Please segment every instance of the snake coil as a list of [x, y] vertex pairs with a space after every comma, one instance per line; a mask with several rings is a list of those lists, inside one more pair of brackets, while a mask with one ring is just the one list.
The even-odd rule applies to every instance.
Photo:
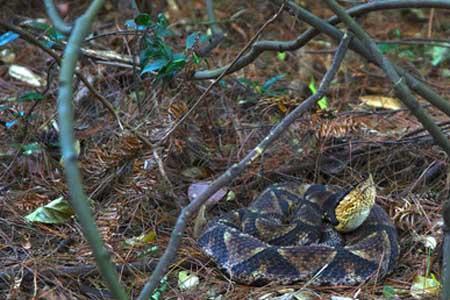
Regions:
[[234, 280], [243, 284], [260, 285], [275, 281], [282, 284], [288, 284], [302, 280], [308, 280], [314, 277], [313, 284], [346, 285], [354, 285], [376, 277], [381, 278], [393, 270], [399, 254], [399, 248], [396, 230], [384, 209], [373, 203], [366, 211], [364, 219], [360, 221], [356, 229], [335, 231], [340, 225], [335, 226], [323, 221], [325, 203], [332, 202], [346, 197], [350, 200], [333, 208], [339, 223], [344, 221], [355, 206], [354, 202], [362, 200], [354, 195], [364, 196], [357, 185], [349, 194], [334, 186], [285, 183], [270, 186], [257, 197], [248, 207], [232, 211], [210, 222], [199, 238], [198, 243], [202, 250], [223, 270]]

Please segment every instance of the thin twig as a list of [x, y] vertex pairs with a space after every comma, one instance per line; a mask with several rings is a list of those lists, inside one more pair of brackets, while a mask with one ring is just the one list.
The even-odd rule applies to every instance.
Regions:
[[[442, 268], [441, 281], [443, 286], [441, 298], [442, 300], [446, 300], [450, 299], [450, 201], [447, 194], [447, 199], [444, 203], [442, 210], [442, 214], [444, 221], [443, 232], [444, 234], [443, 239], [443, 243]], [[449, 180], [448, 175], [447, 173], [447, 180]]]
[[[429, 102], [446, 114], [450, 117], [450, 105], [448, 101], [440, 96], [427, 85], [420, 81], [400, 67], [394, 65], [396, 71], [405, 78], [409, 87]], [[336, 40], [340, 40], [344, 33], [333, 26], [304, 9], [291, 1], [287, 1], [287, 10], [301, 20], [309, 24], [319, 31], [328, 35]], [[381, 67], [380, 62], [375, 59], [370, 51], [357, 39], [353, 39], [348, 47], [353, 50], [371, 62]], [[438, 7], [450, 9], [450, 1], [412, 1], [411, 4], [432, 3]], [[403, 1], [384, 1], [370, 2], [374, 4], [379, 4], [378, 8], [381, 7], [387, 7], [391, 8], [395, 5], [400, 5], [400, 2], [408, 2], [409, 0]], [[282, 0], [271, 0], [276, 3], [278, 3]]]
[[272, 16], [269, 20], [265, 22], [248, 43], [241, 50], [237, 55], [229, 66], [212, 82], [198, 99], [192, 106], [179, 120], [161, 139], [158, 143], [158, 145], [164, 142], [176, 129], [179, 125], [183, 123], [186, 118], [193, 112], [200, 103], [206, 96], [215, 85], [222, 79], [238, 60], [250, 47], [259, 36], [266, 27], [270, 24], [280, 15], [284, 8], [284, 3], [282, 3], [277, 13]]
[[[259, 41], [253, 45], [249, 52], [244, 55], [235, 63], [233, 67], [228, 70], [228, 74], [234, 72], [244, 67], [252, 62], [264, 51], [291, 51], [296, 50], [304, 46], [311, 40], [322, 32], [330, 35], [328, 32], [324, 31], [319, 27], [315, 26], [307, 19], [303, 19], [304, 15], [298, 17], [299, 18], [313, 26], [313, 29], [308, 29], [294, 40], [284, 41], [277, 41], [265, 40]], [[400, 0], [391, 1], [375, 1], [359, 5], [349, 8], [347, 12], [352, 16], [360, 16], [372, 12], [382, 10], [408, 8], [437, 8], [450, 9], [450, 5], [449, 1], [440, 1], [432, 0], [428, 1], [406, 0]], [[211, 79], [220, 75], [229, 65], [211, 70], [202, 70], [196, 71], [193, 77], [195, 79]], [[335, 16], [327, 19], [328, 25], [334, 25], [339, 23], [339, 19]], [[298, 11], [297, 4], [288, 1], [287, 5], [292, 9], [294, 13]], [[272, 1], [279, 4], [284, 0]]]
[[192, 201], [189, 205], [182, 209], [173, 230], [167, 247], [164, 253], [149, 280], [145, 285], [137, 300], [142, 300], [147, 299], [151, 293], [159, 284], [161, 279], [167, 271], [169, 266], [175, 258], [181, 241], [181, 238], [186, 227], [186, 223], [211, 196], [221, 188], [230, 183], [246, 169], [251, 164], [260, 157], [269, 146], [284, 133], [291, 124], [300, 116], [317, 102], [326, 92], [344, 57], [351, 37], [345, 34], [339, 45], [335, 54], [331, 68], [327, 71], [319, 86], [317, 93], [313, 95], [300, 104], [272, 129], [266, 137], [238, 163], [233, 165], [224, 173], [211, 183], [208, 188]]
[[[76, 76], [77, 76], [94, 96], [114, 117], [117, 121], [120, 127], [124, 127], [131, 131], [134, 135], [150, 149], [153, 149], [153, 144], [146, 138], [125, 121], [121, 120], [116, 110], [109, 101], [94, 88], [94, 87], [79, 71], [75, 71]], [[42, 45], [36, 38], [26, 31], [14, 25], [5, 23], [0, 20], [0, 26], [8, 30], [18, 33], [22, 39], [38, 47], [56, 60], [59, 65], [61, 64], [61, 59], [59, 55], [54, 51]]]
[[370, 51], [371, 55], [377, 62], [391, 81], [396, 92], [399, 98], [402, 102], [418, 120], [428, 131], [434, 139], [437, 144], [441, 146], [450, 158], [450, 142], [446, 136], [434, 122], [427, 112], [423, 109], [417, 101], [403, 78], [399, 76], [394, 67], [388, 59], [384, 57], [372, 39], [352, 17], [348, 15], [344, 8], [339, 5], [333, 0], [325, 0], [330, 9], [338, 16]]
[[49, 17], [55, 28], [59, 31], [65, 34], [70, 34], [71, 30], [72, 30], [72, 26], [66, 23], [61, 17], [58, 12], [53, 0], [44, 0], [44, 2], [47, 14]]
[[[297, 37], [295, 40], [287, 41], [259, 41], [226, 72], [230, 73], [236, 71], [252, 62], [264, 51], [291, 51], [296, 50], [302, 47], [320, 33], [324, 33], [339, 41], [342, 37], [343, 33], [332, 25], [338, 23], [339, 19], [335, 17], [330, 18], [327, 22], [312, 14], [291, 1], [287, 1], [288, 10], [301, 21], [307, 23], [313, 27]], [[391, 0], [389, 1], [375, 1], [350, 8], [347, 12], [353, 16], [359, 16], [374, 11], [381, 10], [407, 8], [434, 8], [450, 9], [450, 1], [434, 0], [427, 1], [407, 0]], [[395, 66], [397, 72], [406, 79], [408, 85], [417, 93], [450, 117], [450, 105], [448, 101], [440, 96], [427, 85], [423, 83], [398, 66]], [[225, 66], [220, 68], [212, 70], [196, 71], [193, 77], [195, 79], [204, 79], [215, 78], [229, 66]], [[357, 40], [353, 40], [350, 45], [350, 49], [355, 51], [370, 61], [376, 63], [367, 49]], [[273, 0], [276, 4], [280, 4], [284, 0]]]
[[[80, 265], [68, 266], [55, 266], [48, 268], [40, 270], [36, 270], [40, 276], [47, 276], [52, 275], [60, 277], [65, 276], [79, 276], [98, 275], [98, 269], [96, 265], [90, 264], [78, 264]], [[115, 265], [116, 271], [122, 274], [126, 274], [131, 273], [135, 270], [144, 271], [152, 271], [156, 264], [156, 260], [152, 260], [144, 259], [146, 260], [128, 263], [120, 264]], [[11, 267], [4, 270], [0, 271], [0, 287], [3, 282], [8, 282], [14, 279], [19, 271], [19, 267]], [[30, 269], [25, 269], [22, 275], [22, 280], [33, 280], [33, 274]]]
[[57, 103], [58, 111], [58, 121], [60, 128], [60, 141], [62, 156], [67, 183], [69, 189], [71, 206], [74, 208], [83, 233], [93, 252], [97, 266], [108, 288], [116, 299], [128, 299], [127, 294], [119, 281], [119, 277], [114, 265], [111, 260], [109, 253], [105, 247], [97, 227], [86, 195], [83, 189], [80, 171], [78, 167], [77, 153], [75, 147], [75, 142], [73, 126], [73, 120], [74, 116], [72, 103], [73, 95], [73, 79], [81, 45], [85, 36], [89, 33], [91, 25], [97, 13], [103, 5], [104, 0], [94, 0], [90, 5], [84, 14], [77, 19], [68, 41], [61, 64], [59, 80], [58, 99]]

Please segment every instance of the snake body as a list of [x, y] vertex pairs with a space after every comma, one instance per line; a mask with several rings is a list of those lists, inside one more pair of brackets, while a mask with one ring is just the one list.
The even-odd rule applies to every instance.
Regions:
[[[257, 197], [248, 207], [232, 211], [210, 222], [199, 238], [198, 243], [201, 249], [223, 270], [236, 282], [251, 285], [260, 285], [275, 281], [282, 284], [288, 284], [303, 280], [308, 280], [317, 285], [327, 284], [332, 285], [354, 285], [376, 277], [380, 278], [392, 271], [399, 255], [399, 249], [396, 230], [383, 208], [376, 204], [366, 211], [363, 221], [349, 222], [351, 230], [344, 233], [334, 230], [341, 225], [334, 227], [323, 221], [324, 205], [327, 201], [348, 195], [336, 186], [284, 183], [270, 186]], [[347, 217], [347, 213], [352, 211], [354, 194], [345, 204], [334, 207], [340, 223]]]

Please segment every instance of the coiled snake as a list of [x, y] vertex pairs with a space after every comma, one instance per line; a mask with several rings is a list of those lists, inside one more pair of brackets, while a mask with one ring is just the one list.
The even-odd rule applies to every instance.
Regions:
[[346, 191], [334, 186], [322, 185], [295, 184], [291, 183], [272, 185], [260, 194], [248, 207], [233, 211], [210, 222], [199, 238], [198, 243], [202, 250], [214, 260], [216, 264], [230, 276], [232, 280], [249, 285], [260, 285], [273, 281], [284, 284], [289, 284], [297, 281], [313, 279], [312, 284], [351, 285], [363, 282], [375, 277], [383, 277], [393, 269], [399, 254], [399, 249], [396, 230], [384, 209], [375, 203], [376, 194], [374, 181], [370, 175], [368, 179], [356, 185], [353, 189]]

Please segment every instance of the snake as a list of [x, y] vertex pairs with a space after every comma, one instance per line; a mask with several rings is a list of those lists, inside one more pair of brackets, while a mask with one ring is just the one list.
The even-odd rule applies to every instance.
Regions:
[[241, 284], [261, 286], [272, 282], [283, 284], [291, 284], [300, 281], [307, 281], [314, 285], [354, 285], [373, 280], [380, 280], [393, 271], [399, 256], [398, 234], [394, 225], [387, 213], [376, 201], [376, 187], [371, 175], [347, 190], [334, 185], [287, 182], [274, 184], [268, 187], [246, 207], [233, 210], [208, 222], [197, 241], [200, 248], [232, 280]]

